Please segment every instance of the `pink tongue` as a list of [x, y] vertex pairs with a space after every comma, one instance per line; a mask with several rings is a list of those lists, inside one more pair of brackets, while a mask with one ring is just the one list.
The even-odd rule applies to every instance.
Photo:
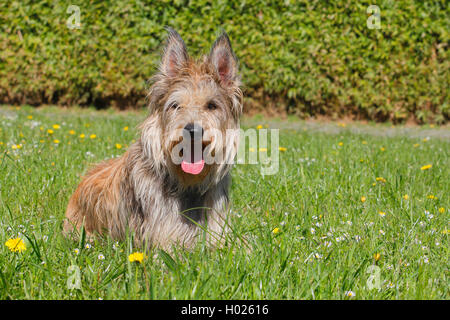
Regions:
[[199, 174], [203, 169], [204, 167], [204, 161], [203, 159], [199, 161], [194, 163], [190, 163], [183, 160], [181, 164], [181, 167], [184, 172], [195, 175]]

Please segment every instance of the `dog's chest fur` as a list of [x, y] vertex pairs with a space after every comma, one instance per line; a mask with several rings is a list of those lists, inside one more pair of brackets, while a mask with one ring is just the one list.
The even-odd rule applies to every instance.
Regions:
[[218, 234], [223, 232], [228, 206], [228, 187], [230, 178], [228, 174], [217, 184], [211, 187], [204, 193], [194, 189], [174, 190], [171, 185], [163, 175], [156, 175], [153, 170], [149, 170], [148, 165], [141, 156], [142, 152], [131, 153], [125, 163], [127, 178], [123, 180], [121, 188], [123, 213], [130, 215], [125, 219], [129, 227], [136, 231], [136, 235], [140, 240], [163, 246], [167, 243], [174, 242], [180, 242], [184, 245], [189, 247], [195, 242], [196, 238], [201, 232], [203, 227], [207, 227], [208, 231], [206, 237], [214, 242], [214, 236], [221, 236]]

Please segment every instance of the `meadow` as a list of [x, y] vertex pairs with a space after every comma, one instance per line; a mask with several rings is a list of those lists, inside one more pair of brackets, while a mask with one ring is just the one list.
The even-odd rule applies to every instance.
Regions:
[[[258, 117], [244, 119], [242, 126], [280, 128], [280, 165], [278, 174], [262, 177], [259, 165], [238, 164], [233, 168], [231, 233], [225, 247], [210, 250], [201, 242], [191, 252], [176, 248], [170, 253], [156, 249], [147, 251], [133, 246], [132, 235], [120, 243], [107, 237], [88, 243], [83, 236], [76, 241], [63, 238], [61, 230], [68, 199], [90, 164], [122, 154], [138, 135], [137, 125], [145, 118], [145, 112], [46, 107], [41, 108], [0, 106], [0, 299], [329, 299], [449, 299], [449, 166], [450, 136], [448, 127], [408, 127], [382, 124], [340, 123], [336, 122], [314, 123], [293, 119], [281, 120]], [[73, 275], [80, 277], [74, 288]], [[246, 239], [248, 247], [242, 245], [241, 237]]]

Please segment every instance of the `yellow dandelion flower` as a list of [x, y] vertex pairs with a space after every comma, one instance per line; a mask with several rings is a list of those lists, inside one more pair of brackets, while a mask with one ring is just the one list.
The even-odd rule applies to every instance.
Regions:
[[386, 150], [384, 149], [386, 148], [382, 147], [381, 146], [380, 151], [384, 152]]
[[432, 166], [431, 164], [427, 164], [429, 165], [425, 165], [421, 167], [422, 172], [423, 170], [427, 170], [433, 167]]
[[83, 138], [81, 139], [85, 138], [85, 134], [81, 134], [80, 133], [79, 138]]
[[428, 199], [437, 200], [437, 199], [438, 198], [433, 195], [428, 195], [427, 197]]
[[287, 152], [287, 148], [283, 147], [279, 147], [279, 151], [285, 152], [286, 150]]
[[21, 144], [15, 144], [10, 147], [14, 150], [17, 149], [21, 149], [23, 145]]
[[90, 137], [90, 139], [95, 139], [97, 137], [96, 134], [91, 134]]
[[417, 143], [412, 146], [415, 148], [416, 148], [420, 146], [421, 145]]
[[61, 142], [57, 139], [56, 138], [53, 142], [56, 144], [59, 144]]
[[55, 166], [55, 162], [51, 162], [51, 165], [54, 166]]
[[128, 260], [131, 262], [135, 262], [142, 263], [143, 259], [144, 261], [145, 255], [143, 253], [139, 252], [134, 252], [136, 253], [133, 253], [128, 256]]
[[262, 152], [267, 152], [267, 148], [259, 148], [259, 151]]
[[376, 181], [386, 183], [386, 179], [382, 177], [378, 177], [377, 176]]
[[70, 135], [74, 135], [77, 133], [73, 130], [70, 130], [69, 133]]
[[439, 213], [444, 213], [445, 212], [445, 208], [442, 207], [438, 209]]
[[18, 252], [20, 253], [26, 250], [26, 246], [22, 239], [20, 238], [16, 238], [14, 239], [10, 239], [5, 242], [5, 244], [11, 252]]
[[127, 126], [126, 125], [123, 129], [124, 131], [128, 131], [129, 127]]
[[121, 149], [122, 147], [122, 145], [120, 144], [115, 144], [115, 146], [117, 149]]
[[373, 255], [375, 261], [378, 261], [379, 260], [381, 256], [380, 253], [375, 253], [374, 256]]
[[338, 126], [345, 128], [346, 126], [346, 124], [344, 123], [338, 123]]
[[55, 132], [51, 129], [49, 129], [47, 130], [48, 134], [52, 134]]
[[273, 234], [277, 234], [280, 233], [281, 230], [277, 227], [273, 229], [272, 232]]
[[56, 124], [55, 123], [52, 127], [56, 130], [60, 129], [60, 125]]
[[258, 125], [256, 128], [259, 130], [263, 128], [263, 126], [262, 125]]
[[449, 234], [450, 232], [450, 230], [446, 229], [445, 228], [442, 232], [442, 234]]
[[364, 203], [366, 201], [366, 197], [364, 196], [362, 196], [360, 200], [362, 200], [360, 201]]
[[33, 119], [33, 116], [32, 115], [28, 115], [27, 118], [27, 119], [31, 119], [29, 120]]
[[366, 145], [367, 143], [368, 142], [364, 140], [363, 142], [362, 140], [362, 144]]
[[382, 217], [383, 217], [387, 214], [385, 212], [379, 211], [378, 214]]
[[339, 142], [338, 144], [339, 146], [343, 146], [343, 142]]

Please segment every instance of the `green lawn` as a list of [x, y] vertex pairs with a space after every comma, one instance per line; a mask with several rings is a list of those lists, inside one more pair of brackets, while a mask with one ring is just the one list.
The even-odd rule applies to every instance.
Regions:
[[[156, 250], [148, 251], [142, 264], [129, 262], [128, 255], [141, 249], [132, 247], [131, 239], [117, 243], [108, 238], [95, 240], [88, 249], [82, 240], [75, 242], [66, 239], [60, 234], [67, 201], [89, 164], [122, 154], [137, 136], [136, 126], [144, 119], [146, 113], [47, 108], [1, 106], [0, 113], [0, 299], [340, 299], [449, 299], [448, 263], [449, 231], [449, 163], [450, 141], [448, 128], [409, 128], [370, 124], [309, 123], [290, 119], [286, 121], [255, 118], [244, 120], [244, 126], [267, 125], [272, 128], [280, 128], [280, 146], [287, 149], [280, 153], [280, 168], [278, 174], [262, 177], [259, 165], [236, 165], [232, 172], [233, 180], [231, 195], [233, 211], [232, 223], [233, 231], [226, 247], [215, 250], [206, 249], [201, 243], [191, 252], [176, 249], [169, 254]], [[73, 275], [68, 268], [74, 264], [81, 269], [81, 289], [68, 289], [67, 282]], [[13, 253], [4, 243], [19, 237], [24, 240], [26, 251]], [[241, 236], [247, 239], [250, 249], [238, 245]], [[379, 276], [379, 288], [370, 286], [375, 283]], [[433, 165], [428, 170], [421, 170], [424, 165]]]

